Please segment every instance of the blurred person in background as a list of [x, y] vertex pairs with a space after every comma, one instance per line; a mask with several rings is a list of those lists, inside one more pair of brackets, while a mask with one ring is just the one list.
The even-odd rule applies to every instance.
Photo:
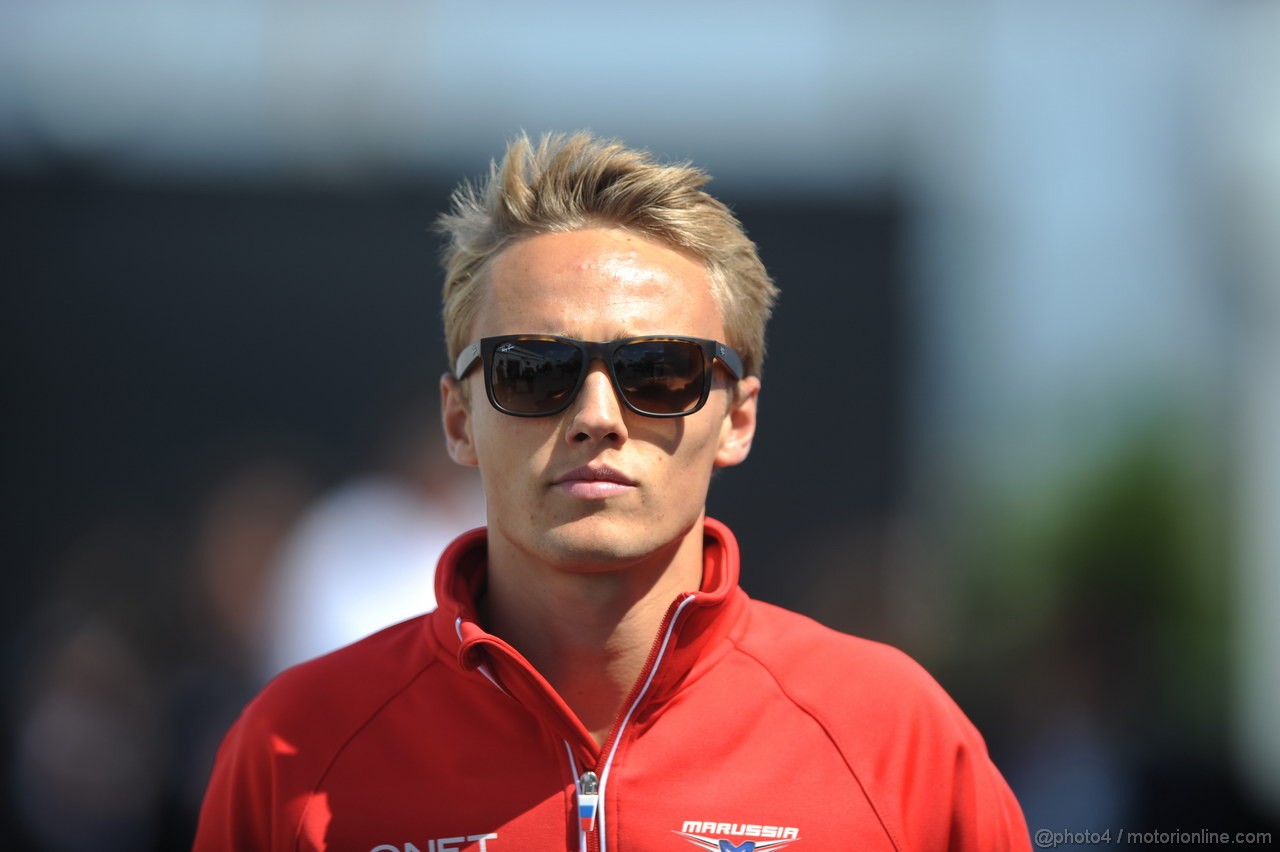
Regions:
[[185, 520], [125, 506], [77, 537], [53, 568], [50, 590], [21, 626], [16, 688], [10, 698], [16, 728], [11, 784], [17, 813], [30, 848], [59, 852], [170, 849], [190, 838], [218, 742], [243, 705], [261, 685], [256, 668], [263, 648], [266, 581], [281, 545], [311, 493], [306, 473], [281, 452], [240, 449], [216, 461], [197, 485]]
[[434, 568], [442, 552], [458, 531], [484, 524], [483, 498], [473, 473], [451, 463], [437, 439], [439, 408], [417, 390], [393, 402], [382, 431], [375, 469], [338, 486], [309, 508], [283, 548], [280, 561], [271, 574], [262, 671], [265, 680], [288, 667], [336, 649], [388, 625], [423, 613], [435, 606]]
[[52, 567], [49, 594], [30, 611], [18, 633], [16, 669], [6, 696], [14, 722], [14, 751], [10, 781], [22, 844], [12, 836], [5, 846], [65, 852], [129, 852], [154, 848], [160, 834], [168, 753], [161, 643], [164, 630], [151, 607], [165, 600], [161, 584], [148, 582], [171, 564], [169, 542], [149, 520], [123, 511], [79, 535]]
[[[454, 370], [441, 381], [445, 439], [455, 462], [480, 469], [489, 526], [457, 538], [441, 558], [436, 585], [439, 609], [282, 674], [250, 705], [223, 742], [201, 816], [196, 849], [539, 849], [676, 848], [772, 850], [807, 841], [813, 848], [998, 850], [1030, 848], [1022, 813], [972, 724], [930, 676], [898, 650], [829, 630], [801, 616], [748, 599], [740, 587], [737, 541], [726, 527], [704, 515], [712, 472], [745, 461], [754, 438], [766, 323], [777, 291], [736, 218], [702, 189], [705, 173], [584, 135], [515, 140], [482, 188], [461, 188], [442, 223], [452, 240], [445, 259], [445, 332]], [[803, 447], [803, 464], [820, 463], [821, 447]], [[834, 452], [839, 430], [818, 423]]]
[[222, 463], [201, 490], [189, 544], [180, 625], [175, 627], [170, 641], [181, 646], [181, 657], [172, 663], [169, 685], [172, 747], [170, 788], [174, 801], [174, 834], [193, 825], [221, 736], [243, 706], [262, 685], [261, 666], [270, 633], [269, 590], [285, 544], [315, 492], [307, 467], [280, 451], [254, 451]]

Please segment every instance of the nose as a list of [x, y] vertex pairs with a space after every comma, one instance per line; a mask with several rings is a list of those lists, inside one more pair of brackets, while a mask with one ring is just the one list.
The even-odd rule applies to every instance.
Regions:
[[607, 369], [603, 362], [597, 360], [591, 365], [577, 398], [570, 408], [571, 418], [565, 437], [572, 445], [590, 441], [599, 441], [621, 444], [627, 437], [623, 405], [617, 396]]

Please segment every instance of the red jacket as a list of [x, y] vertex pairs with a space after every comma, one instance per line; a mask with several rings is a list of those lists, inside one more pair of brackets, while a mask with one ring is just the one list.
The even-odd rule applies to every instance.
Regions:
[[749, 599], [738, 586], [738, 545], [727, 527], [707, 519], [703, 590], [679, 596], [667, 612], [644, 671], [604, 746], [599, 748], [563, 701], [516, 651], [478, 624], [473, 603], [485, 582], [485, 531], [469, 531], [443, 554], [437, 579], [438, 609], [281, 674], [244, 712], [221, 747], [199, 822], [195, 850], [329, 850], [333, 852], [422, 852], [552, 850], [767, 852], [771, 850], [1027, 850], [1030, 842], [1021, 811], [971, 723], [930, 676], [903, 654], [889, 647], [837, 633], [795, 614]]

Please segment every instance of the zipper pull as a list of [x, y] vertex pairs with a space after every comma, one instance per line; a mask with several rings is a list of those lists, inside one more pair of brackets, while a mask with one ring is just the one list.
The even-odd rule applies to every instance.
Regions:
[[581, 830], [585, 832], [592, 832], [595, 825], [599, 798], [598, 793], [599, 785], [597, 773], [591, 771], [586, 771], [581, 776], [578, 787], [578, 806]]

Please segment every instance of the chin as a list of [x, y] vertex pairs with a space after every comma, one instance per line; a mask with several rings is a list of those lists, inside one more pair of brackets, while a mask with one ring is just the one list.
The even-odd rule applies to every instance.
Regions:
[[606, 571], [618, 569], [645, 559], [660, 551], [677, 548], [686, 528], [665, 530], [663, 526], [637, 519], [610, 519], [596, 514], [553, 527], [542, 537], [547, 557], [567, 568], [585, 571]]

